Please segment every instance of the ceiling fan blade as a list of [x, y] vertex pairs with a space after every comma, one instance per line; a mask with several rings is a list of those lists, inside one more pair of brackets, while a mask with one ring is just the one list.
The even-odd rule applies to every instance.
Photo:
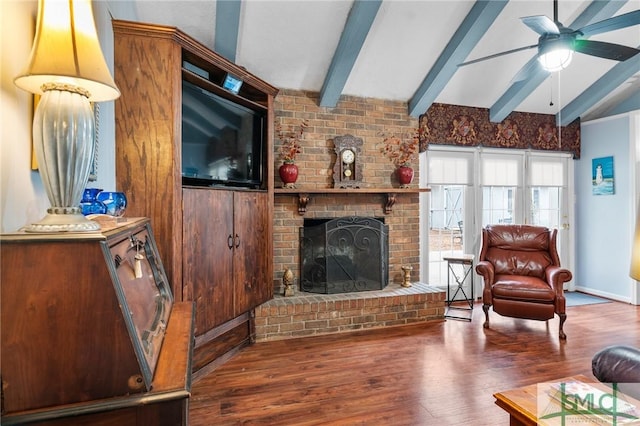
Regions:
[[512, 79], [510, 84], [526, 80], [535, 72], [546, 73], [548, 74], [549, 72], [543, 69], [538, 61], [535, 56], [534, 59], [525, 64]]
[[574, 43], [574, 51], [589, 55], [613, 60], [624, 61], [639, 53], [640, 53], [640, 50], [622, 45], [604, 42], [588, 40], [576, 40]]
[[560, 31], [556, 23], [546, 16], [542, 15], [537, 15], [535, 16], [524, 17], [520, 18], [524, 24], [540, 35], [549, 34], [559, 34]]
[[458, 67], [464, 66], [491, 59], [505, 55], [525, 50], [533, 48], [537, 48], [539, 46], [536, 44], [534, 45], [526, 46], [514, 49], [509, 50], [483, 57], [473, 60], [459, 64], [458, 63]]
[[587, 37], [631, 26], [640, 24], [640, 10], [636, 10], [625, 14], [603, 20], [583, 27], [575, 31], [577, 33], [581, 33], [583, 37]]

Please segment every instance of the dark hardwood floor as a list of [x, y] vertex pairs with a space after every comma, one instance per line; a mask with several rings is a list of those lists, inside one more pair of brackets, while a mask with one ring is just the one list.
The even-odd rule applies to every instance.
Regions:
[[472, 322], [449, 320], [428, 324], [255, 344], [247, 348], [216, 370], [193, 383], [190, 405], [190, 422], [191, 426], [210, 425], [472, 425], [509, 425], [508, 415], [494, 404], [493, 394], [500, 391], [577, 374], [591, 376], [591, 358], [596, 351], [610, 344], [640, 345], [640, 308], [617, 302], [568, 308], [565, 328], [568, 338], [566, 343], [558, 339], [558, 319], [545, 322], [504, 318], [490, 311], [491, 329], [482, 328], [484, 316], [479, 303], [474, 309]]

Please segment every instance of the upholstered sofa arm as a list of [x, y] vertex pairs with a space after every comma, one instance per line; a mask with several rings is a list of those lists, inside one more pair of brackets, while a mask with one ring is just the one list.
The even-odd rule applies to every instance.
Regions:
[[595, 354], [592, 360], [592, 371], [595, 377], [600, 381], [606, 383], [640, 383], [640, 349], [629, 346], [619, 345], [604, 348]]

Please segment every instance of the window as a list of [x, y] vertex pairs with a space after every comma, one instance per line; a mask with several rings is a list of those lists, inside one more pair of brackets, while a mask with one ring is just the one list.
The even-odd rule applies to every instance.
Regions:
[[498, 154], [482, 152], [480, 156], [482, 197], [482, 225], [507, 223], [523, 223], [518, 220], [520, 213], [519, 207], [522, 194], [521, 182], [523, 160], [522, 155]]
[[447, 268], [441, 257], [452, 254], [478, 254], [480, 247], [481, 228], [489, 224], [533, 224], [559, 229], [558, 246], [562, 264], [570, 268], [570, 247], [568, 243], [568, 223], [572, 213], [569, 209], [568, 196], [571, 192], [569, 187], [572, 170], [571, 155], [563, 153], [533, 153], [529, 151], [510, 151], [478, 148], [474, 149], [430, 147], [425, 156], [427, 171], [423, 186], [428, 186], [431, 190], [421, 201], [421, 222], [422, 235], [422, 280], [432, 285], [445, 286], [447, 282]]
[[427, 250], [423, 250], [423, 263], [428, 262], [428, 267], [420, 270], [428, 270], [428, 279], [423, 280], [436, 285], [446, 284], [447, 278], [447, 266], [442, 256], [459, 253], [463, 253], [466, 242], [465, 223], [473, 218], [466, 206], [473, 206], [473, 200], [469, 198], [473, 193], [470, 189], [473, 184], [474, 169], [473, 152], [458, 151], [454, 152], [444, 151], [430, 151], [428, 156], [427, 177], [427, 184], [431, 189], [428, 198], [428, 208], [421, 208], [421, 211], [428, 211], [428, 217], [424, 220], [428, 221], [428, 231], [422, 235], [422, 240], [428, 241]]

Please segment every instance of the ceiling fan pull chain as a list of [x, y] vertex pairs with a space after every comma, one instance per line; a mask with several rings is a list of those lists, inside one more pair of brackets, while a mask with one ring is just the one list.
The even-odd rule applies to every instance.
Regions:
[[557, 112], [558, 117], [557, 121], [558, 131], [558, 148], [560, 148], [561, 150], [562, 144], [562, 122], [561, 115], [562, 107], [561, 86], [561, 73], [557, 73], [558, 85], [558, 104], [559, 102], [558, 109], [558, 114]]

